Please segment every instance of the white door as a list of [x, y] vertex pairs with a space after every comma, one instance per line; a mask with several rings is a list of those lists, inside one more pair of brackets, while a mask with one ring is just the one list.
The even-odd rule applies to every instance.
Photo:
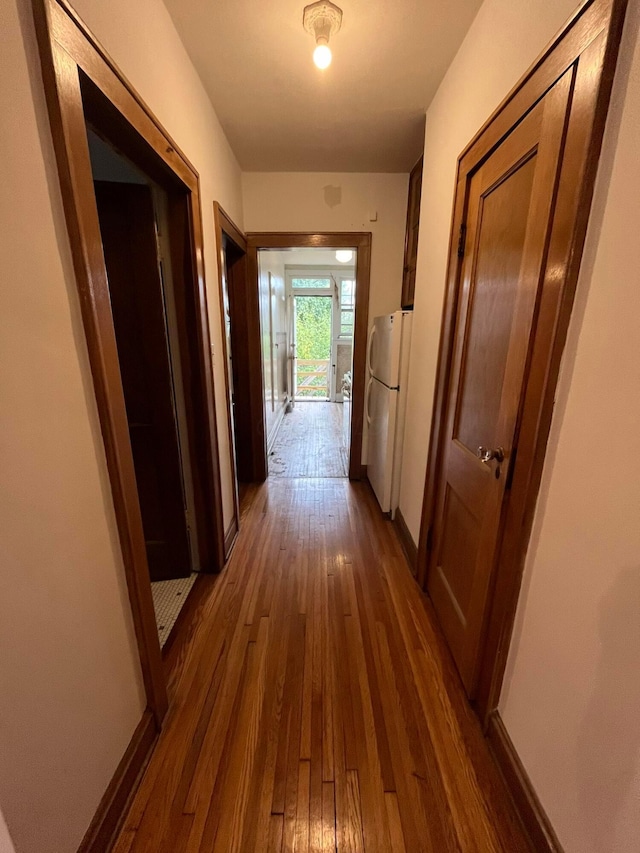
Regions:
[[295, 395], [297, 370], [296, 365], [296, 335], [295, 308], [294, 297], [290, 292], [287, 296], [287, 324], [289, 340], [288, 357], [288, 401], [291, 408], [295, 407]]
[[295, 396], [297, 400], [329, 400], [331, 391], [331, 358], [333, 334], [333, 306], [334, 298], [332, 294], [311, 294], [294, 292], [293, 300], [294, 310], [295, 340]]

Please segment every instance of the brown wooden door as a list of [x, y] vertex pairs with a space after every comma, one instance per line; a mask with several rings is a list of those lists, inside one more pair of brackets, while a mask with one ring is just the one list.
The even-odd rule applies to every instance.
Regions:
[[469, 695], [473, 697], [491, 586], [492, 573], [500, 541], [502, 511], [517, 448], [518, 418], [527, 378], [528, 357], [535, 330], [535, 314], [543, 275], [560, 164], [571, 83], [570, 71], [562, 77], [468, 178], [466, 220], [459, 247], [464, 253], [451, 371], [446, 396], [446, 407], [433, 539], [427, 587]]
[[423, 158], [421, 157], [412, 170], [410, 175], [409, 184], [407, 216], [405, 243], [405, 250], [401, 303], [402, 309], [413, 309], [414, 300], [420, 215], [423, 169]]
[[150, 187], [142, 185], [96, 181], [95, 188], [121, 375], [123, 386], [151, 581], [189, 576], [191, 568], [179, 441], [177, 429], [163, 289], [158, 261], [153, 203]]

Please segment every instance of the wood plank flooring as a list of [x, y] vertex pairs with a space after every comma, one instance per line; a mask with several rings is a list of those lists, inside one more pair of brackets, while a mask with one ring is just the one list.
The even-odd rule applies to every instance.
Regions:
[[346, 477], [348, 472], [348, 452], [343, 439], [343, 404], [320, 401], [298, 402], [290, 413], [284, 415], [269, 458], [269, 476], [293, 478], [300, 477]]
[[449, 853], [515, 853], [528, 850], [506, 793], [420, 591], [411, 576], [392, 525], [382, 517], [368, 485], [337, 479], [272, 479], [260, 487], [249, 487], [240, 534], [227, 569], [209, 582], [184, 642], [175, 644], [169, 657], [171, 708], [157, 746], [114, 848], [119, 853], [168, 853], [282, 851], [339, 851], [343, 853]]

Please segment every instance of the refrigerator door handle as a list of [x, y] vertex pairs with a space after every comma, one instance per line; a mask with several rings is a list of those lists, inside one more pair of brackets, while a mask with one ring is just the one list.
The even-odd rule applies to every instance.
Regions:
[[368, 383], [365, 398], [365, 412], [368, 426], [371, 424], [371, 419], [369, 411], [369, 405], [371, 390], [372, 385], [374, 380], [373, 377], [370, 377]]
[[368, 374], [371, 374], [371, 361], [372, 345], [374, 336], [376, 332], [376, 328], [375, 323], [371, 329], [368, 345], [367, 354], [367, 370]]

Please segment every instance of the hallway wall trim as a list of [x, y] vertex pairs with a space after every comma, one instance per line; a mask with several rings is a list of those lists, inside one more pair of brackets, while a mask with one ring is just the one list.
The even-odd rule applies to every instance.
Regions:
[[399, 507], [398, 506], [393, 523], [395, 527], [404, 553], [407, 559], [411, 572], [415, 577], [417, 570], [418, 551], [417, 546], [414, 542], [405, 520]]
[[144, 713], [105, 793], [100, 803], [93, 819], [78, 849], [78, 853], [103, 853], [111, 848], [133, 796], [137, 790], [140, 779], [154, 748], [158, 735], [158, 729], [153, 715], [148, 708]]
[[565, 853], [525, 770], [498, 711], [494, 711], [490, 716], [486, 736], [494, 759], [504, 779], [512, 798], [519, 817], [536, 853]]
[[237, 538], [239, 530], [237, 518], [233, 518], [228, 526], [225, 534], [224, 543], [225, 559], [228, 561], [232, 550]]

